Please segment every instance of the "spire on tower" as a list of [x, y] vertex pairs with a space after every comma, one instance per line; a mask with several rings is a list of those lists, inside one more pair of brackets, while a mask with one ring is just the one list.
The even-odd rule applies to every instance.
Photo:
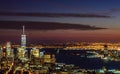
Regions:
[[25, 33], [25, 26], [23, 24], [23, 36]]

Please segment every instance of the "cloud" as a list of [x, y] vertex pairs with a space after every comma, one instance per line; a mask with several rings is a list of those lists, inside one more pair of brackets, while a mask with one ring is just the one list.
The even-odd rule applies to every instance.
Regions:
[[32, 16], [37, 17], [80, 17], [93, 18], [110, 18], [112, 17], [108, 15], [98, 14], [92, 14], [84, 13], [86, 14], [80, 13], [81, 14], [75, 13], [22, 13], [8, 12], [0, 12], [0, 15], [5, 16], [29, 16], [34, 17]]
[[120, 12], [120, 8], [113, 8], [111, 9], [106, 13], [110, 14], [118, 12]]
[[78, 24], [63, 23], [48, 22], [35, 22], [21, 21], [0, 21], [0, 25], [1, 25], [0, 29], [21, 29], [24, 24], [26, 27], [26, 29], [35, 30], [68, 30], [72, 29], [77, 30], [95, 30], [106, 29], [108, 28], [97, 27], [88, 25]]
[[114, 14], [112, 13], [120, 12], [120, 8], [113, 8], [111, 9], [98, 12], [100, 13], [95, 13], [97, 14], [110, 15]]

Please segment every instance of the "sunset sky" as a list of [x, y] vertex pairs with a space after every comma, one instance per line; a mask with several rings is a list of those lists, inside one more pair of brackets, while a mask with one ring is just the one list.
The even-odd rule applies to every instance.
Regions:
[[10, 41], [14, 43], [20, 43], [20, 39], [22, 32], [22, 25], [25, 25], [26, 29], [27, 41], [27, 43], [32, 43], [51, 42], [60, 42], [73, 41], [77, 41], [82, 42], [80, 41], [95, 42], [93, 41], [100, 42], [119, 42], [120, 40], [120, 0], [0, 0], [0, 43], [8, 41]]

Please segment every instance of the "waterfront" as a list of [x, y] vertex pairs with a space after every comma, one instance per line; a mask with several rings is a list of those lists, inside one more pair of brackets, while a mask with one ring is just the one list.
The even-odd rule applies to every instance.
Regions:
[[[98, 57], [99, 58], [93, 58], [95, 57], [91, 58], [87, 58], [86, 56], [81, 56], [84, 55], [85, 55], [88, 50], [60, 50], [58, 55], [57, 53], [56, 56], [56, 61], [60, 63], [73, 64], [80, 67], [80, 68], [85, 69], [97, 70], [98, 69], [103, 69], [104, 66], [106, 66], [109, 70], [113, 69], [111, 70], [116, 69], [120, 69], [120, 61], [116, 61], [112, 60], [106, 61]], [[50, 53], [54, 53], [57, 51], [54, 49], [46, 49], [46, 52]], [[73, 55], [73, 53], [77, 53], [76, 52], [80, 54], [82, 54], [80, 55]], [[90, 56], [90, 54], [87, 55]]]

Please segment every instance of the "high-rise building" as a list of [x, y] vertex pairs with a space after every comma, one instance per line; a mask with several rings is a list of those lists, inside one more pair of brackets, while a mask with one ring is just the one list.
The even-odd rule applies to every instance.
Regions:
[[0, 45], [0, 59], [2, 58], [3, 50], [2, 52], [2, 47]]
[[11, 43], [9, 42], [7, 42], [6, 47], [6, 53], [7, 63], [9, 67], [13, 62], [14, 60], [14, 56], [13, 49], [11, 47]]
[[18, 52], [17, 57], [20, 59], [24, 58], [25, 52], [22, 48], [18, 48]]
[[104, 45], [104, 57], [108, 56], [108, 46], [106, 45]]
[[6, 51], [3, 51], [1, 60], [0, 61], [0, 65], [2, 70], [6, 70], [7, 68], [8, 63], [8, 59], [6, 57]]
[[55, 56], [54, 54], [44, 54], [43, 59], [45, 64], [46, 62], [48, 64], [49, 63], [53, 63], [53, 65], [56, 61]]
[[31, 51], [31, 55], [32, 55], [37, 58], [41, 58], [40, 57], [39, 49], [35, 48], [34, 47]]
[[21, 47], [24, 51], [26, 48], [26, 39], [25, 30], [25, 26], [23, 26], [23, 34], [21, 36]]
[[6, 48], [7, 57], [10, 57], [11, 55], [11, 44], [12, 43], [8, 42], [7, 41]]

